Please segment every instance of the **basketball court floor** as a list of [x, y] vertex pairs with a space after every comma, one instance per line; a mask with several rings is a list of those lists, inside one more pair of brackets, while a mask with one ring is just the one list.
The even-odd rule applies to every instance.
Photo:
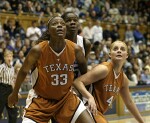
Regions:
[[[125, 118], [123, 119], [113, 120], [109, 120], [109, 122], [107, 123], [139, 123], [133, 118]], [[145, 116], [143, 117], [144, 121], [144, 123], [150, 123], [150, 114], [149, 116]], [[6, 120], [0, 120], [0, 123], [8, 123], [8, 121]], [[19, 119], [17, 123], [21, 123], [21, 122]], [[49, 123], [51, 123], [50, 121]]]
[[[133, 118], [126, 118], [122, 119], [114, 120], [109, 120], [109, 123], [139, 123]], [[145, 123], [150, 123], [150, 115], [148, 116], [143, 116], [144, 122]]]

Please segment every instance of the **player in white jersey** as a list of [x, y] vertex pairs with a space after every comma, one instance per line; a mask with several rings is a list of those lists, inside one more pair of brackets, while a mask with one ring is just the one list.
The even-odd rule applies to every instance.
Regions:
[[[66, 24], [67, 29], [66, 36], [65, 38], [70, 40], [79, 45], [82, 49], [82, 50], [85, 55], [86, 59], [88, 58], [88, 55], [91, 50], [91, 44], [89, 40], [84, 38], [83, 37], [78, 35], [78, 32], [79, 24], [77, 15], [72, 12], [67, 12], [63, 14], [62, 17], [64, 20]], [[82, 74], [86, 74], [81, 70], [79, 70], [78, 65], [78, 64], [76, 61], [74, 65], [75, 69], [75, 78], [76, 78]]]

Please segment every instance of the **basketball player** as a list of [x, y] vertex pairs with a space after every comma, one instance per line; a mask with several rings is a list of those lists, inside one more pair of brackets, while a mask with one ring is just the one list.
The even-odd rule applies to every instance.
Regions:
[[[61, 16], [64, 20], [66, 24], [66, 27], [67, 29], [65, 38], [75, 43], [81, 47], [87, 61], [89, 53], [91, 50], [91, 44], [89, 40], [84, 38], [83, 37], [78, 35], [78, 30], [79, 24], [77, 15], [72, 12], [67, 12], [65, 13]], [[87, 71], [86, 72], [79, 68], [77, 61], [76, 60], [74, 65], [75, 69], [74, 67], [75, 78], [76, 78], [82, 74], [85, 74]], [[38, 43], [43, 41], [43, 37], [41, 37], [40, 39], [39, 37]]]
[[19, 89], [29, 70], [32, 70], [32, 82], [34, 82], [33, 88], [29, 93], [26, 101], [26, 105], [23, 119], [23, 123], [46, 123], [53, 117], [57, 122], [62, 123], [95, 123], [86, 109], [83, 104], [75, 94], [70, 90], [73, 82], [74, 76], [73, 72], [74, 68], [74, 64], [75, 58], [80, 64], [79, 66], [86, 70], [86, 61], [84, 58], [83, 52], [79, 46], [72, 42], [64, 39], [66, 32], [66, 25], [63, 19], [58, 16], [56, 16], [48, 21], [48, 32], [43, 36], [49, 37], [48, 41], [44, 41], [36, 45], [31, 49], [26, 58], [24, 63], [19, 72], [17, 77], [16, 84], [12, 93], [9, 97], [8, 102], [9, 106], [13, 106], [18, 100], [18, 96], [17, 96]]
[[85, 55], [86, 59], [88, 58], [88, 55], [91, 50], [91, 44], [89, 40], [82, 37], [83, 36], [78, 35], [79, 23], [78, 18], [76, 14], [72, 12], [67, 12], [63, 14], [62, 17], [64, 20], [66, 24], [67, 29], [66, 36], [65, 38], [70, 40], [82, 47], [82, 49]]
[[[78, 30], [79, 24], [77, 15], [72, 12], [67, 12], [65, 13], [61, 16], [64, 20], [66, 24], [67, 31], [66, 32], [66, 36], [65, 38], [75, 43], [81, 47], [86, 59], [88, 59], [88, 55], [91, 49], [91, 44], [89, 40], [84, 38], [83, 37], [78, 35]], [[76, 78], [81, 75], [86, 73], [88, 71], [82, 70], [82, 68], [80, 68], [77, 61], [75, 61], [74, 66], [74, 78]], [[75, 89], [72, 86], [72, 89], [78, 96], [79, 97], [82, 99], [82, 97], [80, 93]], [[58, 123], [53, 119], [52, 119], [52, 123]]]
[[[127, 77], [123, 71], [122, 68], [128, 56], [127, 49], [127, 47], [125, 43], [121, 41], [115, 41], [115, 42], [111, 44], [109, 56], [110, 56], [111, 60], [110, 62], [105, 62], [101, 64], [98, 65], [91, 70], [85, 74], [81, 76], [74, 81], [74, 86], [79, 90], [82, 95], [88, 99], [88, 106], [90, 110], [93, 114], [97, 114], [98, 115], [94, 115], [94, 120], [95, 118], [96, 123], [107, 123], [106, 118], [105, 120], [104, 113], [110, 108], [111, 108], [113, 102], [118, 94], [120, 93], [121, 96], [125, 104], [129, 110], [133, 115], [139, 123], [144, 123], [144, 122], [137, 108], [131, 98], [128, 85], [129, 81]], [[93, 86], [92, 96], [86, 89], [85, 86], [90, 84], [94, 85]]]

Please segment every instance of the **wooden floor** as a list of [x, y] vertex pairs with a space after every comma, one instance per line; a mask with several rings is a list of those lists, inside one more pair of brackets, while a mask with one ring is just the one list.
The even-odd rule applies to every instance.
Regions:
[[[112, 120], [111, 122], [109, 119], [109, 123], [139, 123], [133, 118], [126, 118], [124, 119]], [[144, 122], [145, 123], [150, 123], [150, 116], [143, 116]]]

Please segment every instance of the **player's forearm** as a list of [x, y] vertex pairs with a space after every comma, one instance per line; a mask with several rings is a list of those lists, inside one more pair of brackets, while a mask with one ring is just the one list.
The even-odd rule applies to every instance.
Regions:
[[88, 99], [92, 97], [92, 96], [87, 90], [85, 86], [82, 82], [77, 79], [76, 79], [73, 84], [76, 89], [82, 94], [82, 96]]
[[135, 118], [139, 123], [144, 123], [143, 119], [139, 111], [136, 106], [132, 101], [130, 105], [127, 105], [128, 110], [130, 111]]

